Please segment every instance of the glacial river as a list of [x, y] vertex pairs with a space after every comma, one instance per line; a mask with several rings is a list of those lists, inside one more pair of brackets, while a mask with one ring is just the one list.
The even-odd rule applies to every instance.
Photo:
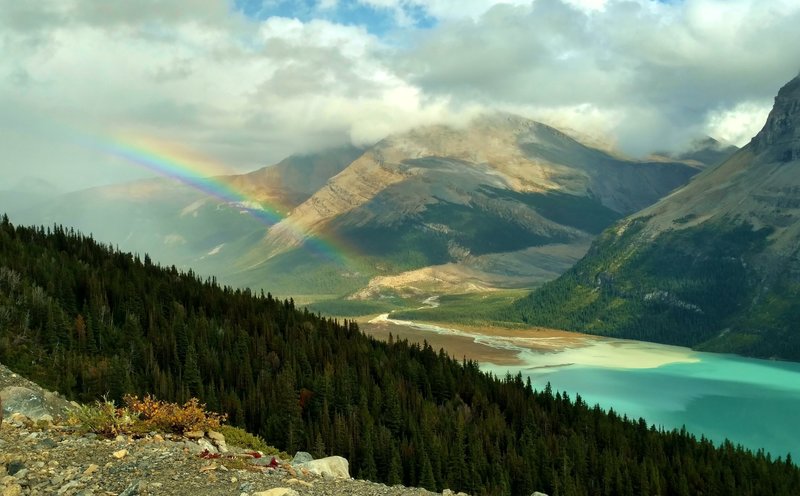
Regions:
[[518, 360], [514, 365], [481, 362], [482, 369], [503, 377], [508, 372], [529, 377], [536, 388], [542, 388], [549, 382], [554, 390], [565, 391], [574, 399], [576, 391], [589, 404], [598, 404], [634, 418], [644, 417], [648, 423], [672, 429], [686, 425], [687, 430], [718, 442], [726, 438], [754, 450], [764, 449], [776, 456], [784, 456], [790, 451], [795, 459], [800, 457], [800, 363], [768, 361], [729, 355], [696, 352], [687, 348], [626, 340], [596, 338], [574, 339], [552, 346], [552, 340], [561, 338], [531, 333], [520, 336], [511, 331], [503, 335], [470, 332], [433, 325], [390, 319], [387, 314], [372, 321], [421, 332], [466, 338], [485, 346], [516, 353]]

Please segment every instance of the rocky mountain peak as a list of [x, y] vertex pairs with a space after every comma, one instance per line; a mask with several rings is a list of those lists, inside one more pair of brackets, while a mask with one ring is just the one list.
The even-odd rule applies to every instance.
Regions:
[[775, 103], [764, 127], [753, 139], [751, 143], [754, 153], [758, 155], [766, 154], [769, 162], [788, 162], [800, 159], [800, 74], [791, 81], [781, 88], [775, 99]]

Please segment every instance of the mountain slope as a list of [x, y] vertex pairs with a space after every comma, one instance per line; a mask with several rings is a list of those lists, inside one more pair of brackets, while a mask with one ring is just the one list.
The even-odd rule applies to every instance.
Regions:
[[796, 306], [800, 292], [800, 76], [781, 88], [764, 128], [747, 145], [723, 163], [698, 175], [693, 181], [656, 204], [624, 220], [602, 234], [584, 259], [559, 279], [547, 285], [516, 305], [527, 322], [604, 334], [695, 346], [705, 349], [796, 360], [800, 360], [800, 309]]
[[[800, 483], [800, 470], [788, 460], [695, 438], [684, 430], [665, 432], [601, 409], [545, 388], [537, 392], [519, 376], [500, 379], [480, 371], [477, 363], [450, 358], [444, 352], [398, 340], [389, 345], [364, 336], [353, 322], [338, 322], [295, 308], [293, 302], [228, 288], [112, 250], [60, 227], [50, 231], [15, 226], [3, 217], [0, 232], [0, 363], [72, 399], [91, 401], [102, 395], [117, 401], [125, 394], [154, 394], [164, 400], [182, 402], [195, 395], [212, 410], [228, 413], [230, 424], [244, 426], [279, 449], [345, 456], [355, 477], [440, 490], [446, 487], [476, 495], [527, 495], [536, 490], [565, 495], [717, 494], [758, 495], [795, 495]], [[157, 457], [133, 447], [123, 461], [110, 459], [119, 467], [135, 460], [143, 462], [141, 477], [146, 478]], [[24, 438], [38, 444], [33, 452], [63, 454], [63, 440], [42, 448], [47, 432]], [[112, 470], [108, 464], [94, 476], [130, 475], [136, 470]], [[305, 494], [332, 494], [320, 489], [297, 488]], [[27, 476], [36, 479], [43, 473], [31, 464]], [[101, 451], [107, 460], [114, 442], [108, 441]], [[203, 492], [203, 474], [196, 471], [198, 492]], [[54, 484], [52, 473], [41, 478], [44, 487]], [[243, 492], [232, 484], [233, 495]], [[3, 477], [1, 484], [16, 483]]]
[[[262, 244], [253, 250], [242, 265], [241, 282], [251, 284], [292, 265], [286, 262], [313, 236], [334, 240], [350, 259], [351, 265], [338, 268], [340, 273], [359, 273], [359, 277], [351, 278], [354, 288], [370, 276], [380, 277], [431, 266], [456, 263], [473, 272], [475, 258], [497, 255], [502, 259], [538, 246], [585, 246], [600, 231], [619, 218], [644, 207], [683, 184], [699, 171], [699, 166], [677, 161], [635, 162], [584, 145], [549, 126], [512, 115], [492, 114], [476, 119], [465, 127], [431, 126], [387, 138], [371, 148], [268, 231]], [[509, 275], [531, 284], [540, 268], [532, 266], [528, 274]], [[311, 265], [332, 267], [321, 258]], [[311, 266], [305, 266], [302, 272], [307, 275]]]

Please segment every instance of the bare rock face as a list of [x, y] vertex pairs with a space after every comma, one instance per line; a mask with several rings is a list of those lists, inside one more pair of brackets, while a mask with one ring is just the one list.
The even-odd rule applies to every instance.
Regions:
[[768, 161], [787, 162], [800, 159], [800, 75], [782, 87], [775, 99], [775, 104], [764, 127], [752, 141], [752, 146], [756, 155], [767, 154]]

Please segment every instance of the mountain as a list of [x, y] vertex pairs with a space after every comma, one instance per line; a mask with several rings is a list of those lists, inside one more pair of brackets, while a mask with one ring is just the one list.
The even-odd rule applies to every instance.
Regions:
[[704, 349], [767, 357], [800, 360], [800, 308], [796, 304], [800, 295], [800, 75], [780, 89], [764, 128], [744, 147], [722, 164], [705, 171], [684, 187], [651, 206], [621, 221], [601, 234], [588, 253], [574, 268], [518, 303], [516, 308], [527, 322], [595, 333], [686, 345]]
[[[658, 160], [643, 162], [630, 160], [584, 145], [552, 127], [513, 115], [499, 113], [481, 116], [464, 127], [428, 126], [389, 137], [377, 143], [274, 226], [242, 262], [236, 280], [245, 285], [257, 285], [269, 277], [281, 277], [295, 294], [335, 279], [339, 286], [325, 291], [352, 291], [365, 286], [393, 291], [422, 283], [435, 285], [442, 275], [474, 278], [474, 286], [524, 286], [554, 277], [572, 264], [588, 247], [592, 238], [616, 220], [649, 205], [686, 182], [702, 168], [695, 162]], [[313, 250], [314, 237], [330, 243], [339, 256], [331, 259]]]
[[61, 194], [57, 186], [40, 178], [27, 177], [22, 179], [12, 186], [4, 186], [0, 191], [0, 211], [17, 211], [29, 208], [52, 201], [53, 198]]
[[[191, 396], [281, 450], [346, 457], [352, 476], [396, 485], [419, 486], [442, 493], [445, 488], [477, 495], [530, 495], [535, 489], [563, 496], [669, 494], [797, 495], [800, 471], [789, 459], [743, 449], [728, 442], [718, 446], [680, 430], [668, 432], [600, 408], [546, 387], [536, 390], [519, 375], [502, 378], [482, 372], [476, 362], [451, 358], [444, 352], [402, 340], [386, 343], [365, 336], [354, 322], [327, 319], [267, 294], [232, 289], [110, 249], [66, 228], [40, 229], [15, 226], [6, 218], [0, 220], [0, 362], [16, 373], [77, 401], [92, 402], [102, 396], [118, 402], [127, 394], [152, 394], [164, 401], [185, 403]], [[163, 441], [136, 440], [164, 423], [172, 429], [199, 423], [197, 403], [181, 411], [144, 402], [139, 410], [154, 423], [137, 428], [107, 410], [81, 417], [94, 426], [105, 425], [112, 436], [129, 429], [138, 435], [102, 442], [74, 441], [75, 429], [53, 433], [45, 425], [28, 425], [24, 434], [5, 422], [0, 441], [8, 440], [0, 458], [0, 470], [11, 474], [0, 479], [0, 487], [25, 485], [53, 495], [52, 485], [68, 485], [64, 495], [87, 489], [90, 474], [106, 482], [135, 479], [166, 483], [157, 493], [187, 494], [167, 485], [176, 482], [157, 473]], [[213, 480], [251, 479], [251, 475], [238, 476], [244, 459], [227, 472], [195, 467], [189, 471], [197, 495], [221, 485]], [[191, 446], [178, 437], [173, 470], [189, 459], [206, 466], [230, 463], [229, 458], [203, 459], [187, 452]], [[294, 486], [305, 494], [349, 494], [356, 486], [315, 486]], [[69, 456], [75, 467], [62, 467], [81, 480], [75, 483], [53, 477], [61, 468], [50, 461]], [[44, 472], [17, 457], [46, 453], [49, 466]], [[255, 486], [237, 487], [234, 480], [221, 494], [254, 493]], [[370, 488], [353, 494], [395, 494], [394, 488]], [[19, 394], [15, 397], [34, 406], [42, 397]], [[259, 475], [283, 484], [280, 470]], [[113, 494], [136, 494], [112, 483]], [[101, 453], [85, 456], [95, 446]], [[4, 488], [3, 495], [21, 493]]]
[[289, 159], [247, 174], [213, 178], [210, 182], [237, 193], [235, 200], [222, 200], [174, 179], [156, 179], [74, 192], [26, 209], [9, 210], [13, 218], [30, 224], [68, 224], [128, 250], [150, 254], [154, 260], [187, 268], [229, 284], [265, 289], [311, 301], [338, 295], [358, 299], [508, 288], [528, 288], [557, 277], [583, 256], [596, 235], [617, 220], [651, 204], [686, 182], [707, 165], [696, 157], [684, 159], [662, 157], [637, 162], [582, 143], [552, 127], [514, 115], [497, 113], [484, 115], [460, 127], [440, 125], [422, 127], [389, 137], [366, 149], [347, 147]]
[[721, 142], [710, 136], [705, 136], [692, 141], [682, 149], [674, 152], [658, 152], [653, 155], [656, 157], [662, 157], [673, 160], [687, 161], [695, 163], [700, 167], [715, 166], [727, 159], [737, 151], [737, 146]]
[[294, 155], [276, 164], [245, 174], [212, 178], [210, 182], [237, 193], [248, 201], [228, 201], [210, 195], [178, 180], [167, 178], [147, 180], [124, 184], [92, 188], [49, 198], [27, 207], [4, 209], [14, 218], [25, 223], [51, 225], [56, 223], [71, 226], [94, 235], [99, 239], [138, 253], [148, 253], [155, 259], [163, 263], [192, 268], [199, 273], [207, 275], [223, 273], [237, 256], [259, 240], [272, 218], [261, 214], [266, 207], [279, 215], [284, 214], [305, 200], [328, 180], [349, 165], [363, 150], [348, 146], [326, 151], [322, 154]]

